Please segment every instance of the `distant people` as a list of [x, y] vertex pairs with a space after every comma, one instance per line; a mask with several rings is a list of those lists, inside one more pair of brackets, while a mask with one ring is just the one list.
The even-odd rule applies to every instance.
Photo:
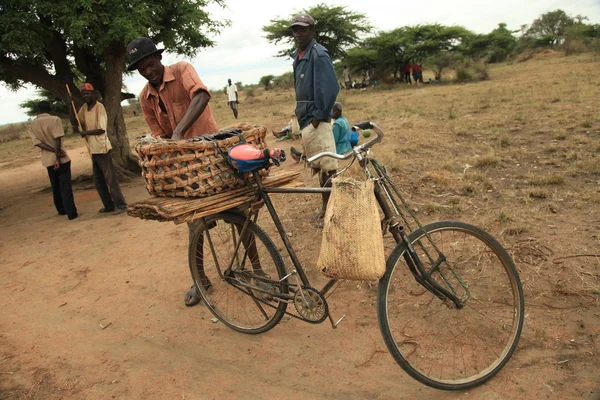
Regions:
[[410, 84], [412, 85], [411, 76], [411, 67], [410, 60], [408, 60], [404, 67], [404, 79], [405, 83]]
[[30, 135], [33, 142], [33, 145], [41, 149], [41, 161], [43, 166], [46, 167], [51, 185], [54, 204], [59, 215], [67, 215], [68, 219], [72, 220], [78, 217], [77, 209], [75, 205], [71, 181], [71, 161], [67, 154], [62, 147], [62, 138], [64, 135], [64, 131], [61, 119], [51, 115], [51, 105], [46, 101], [40, 101], [37, 106], [38, 112], [38, 116], [31, 122], [30, 129]]
[[234, 115], [237, 120], [238, 118], [238, 107], [237, 107], [239, 103], [238, 98], [238, 94], [237, 87], [236, 85], [232, 83], [231, 79], [228, 79], [227, 93], [228, 97], [228, 103], [233, 112]]
[[415, 61], [412, 66], [412, 69], [413, 79], [415, 82], [416, 83], [420, 82], [419, 72], [420, 70], [419, 64]]
[[333, 125], [333, 135], [335, 140], [336, 148], [336, 153], [343, 154], [351, 150], [351, 130], [350, 125], [346, 118], [342, 114], [343, 105], [339, 102], [336, 102], [333, 107], [332, 117], [335, 119]]
[[85, 103], [78, 111], [78, 116], [84, 130], [80, 133], [78, 126], [72, 126], [75, 133], [79, 132], [86, 142], [91, 154], [94, 183], [103, 205], [98, 213], [107, 213], [120, 214], [126, 212], [126, 202], [123, 196], [112, 159], [111, 154], [112, 147], [107, 134], [107, 115], [103, 104], [98, 102], [93, 86], [89, 83], [84, 83], [79, 88]]
[[[331, 121], [332, 109], [339, 91], [339, 86], [333, 65], [328, 50], [314, 40], [315, 21], [309, 14], [299, 14], [294, 17], [290, 26], [297, 50], [293, 57], [293, 69], [295, 80], [296, 106], [295, 112], [302, 132], [302, 141], [305, 155], [309, 158], [318, 153], [326, 151], [335, 152], [335, 142], [333, 137]], [[319, 174], [320, 187], [331, 187], [331, 178], [335, 175], [338, 165], [337, 160], [328, 157], [324, 157], [310, 164], [313, 174]], [[322, 193], [322, 209], [316, 216], [318, 227], [322, 224], [330, 193]]]
[[288, 125], [279, 131], [272, 130], [273, 135], [280, 140], [286, 140], [290, 139], [295, 140], [300, 136], [301, 132], [296, 114], [292, 115]]
[[344, 66], [344, 69], [342, 75], [343, 80], [345, 89], [347, 89], [347, 90], [351, 88], [351, 84], [350, 73], [349, 68], [346, 66]]

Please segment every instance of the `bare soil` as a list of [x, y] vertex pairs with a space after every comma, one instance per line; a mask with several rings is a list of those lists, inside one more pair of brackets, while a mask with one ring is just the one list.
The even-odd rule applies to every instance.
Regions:
[[[390, 134], [374, 153], [384, 162], [424, 222], [451, 218], [482, 226], [500, 240], [516, 259], [526, 294], [525, 326], [519, 347], [507, 366], [489, 383], [466, 392], [441, 392], [422, 385], [403, 372], [386, 350], [376, 322], [376, 284], [347, 282], [329, 299], [333, 316], [348, 315], [335, 331], [327, 322], [314, 326], [287, 317], [271, 331], [257, 336], [242, 335], [212, 321], [213, 315], [202, 305], [186, 309], [182, 297], [191, 284], [187, 263], [187, 226], [96, 213], [102, 206], [91, 181], [75, 185], [75, 198], [81, 217], [71, 222], [55, 213], [44, 167], [27, 152], [0, 169], [0, 246], [3, 262], [0, 272], [0, 399], [371, 399], [530, 399], [600, 399], [600, 158], [600, 116], [599, 111], [600, 67], [590, 56], [567, 58], [547, 55], [541, 59], [491, 68], [491, 81], [469, 84], [344, 93], [342, 97], [350, 120], [373, 119]], [[311, 266], [318, 253], [320, 234], [308, 218], [319, 206], [319, 198], [310, 195], [278, 196], [273, 198], [303, 262]], [[240, 116], [276, 129], [286, 124], [293, 105], [291, 92], [266, 92], [242, 102]], [[70, 141], [73, 176], [91, 173], [90, 163], [80, 142]], [[148, 197], [140, 177], [122, 184], [129, 204]], [[223, 98], [214, 96], [216, 115], [223, 125], [234, 122]], [[145, 128], [138, 117], [127, 122], [140, 128], [132, 136]], [[312, 184], [316, 183], [305, 170], [301, 178]], [[303, 168], [291, 160], [284, 168]]]

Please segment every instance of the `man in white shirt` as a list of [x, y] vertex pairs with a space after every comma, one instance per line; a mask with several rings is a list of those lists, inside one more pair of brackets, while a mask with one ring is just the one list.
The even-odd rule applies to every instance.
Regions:
[[228, 79], [227, 93], [228, 97], [228, 103], [233, 112], [234, 115], [237, 120], [238, 117], [238, 112], [237, 108], [238, 100], [238, 93], [236, 85], [232, 83], [231, 79]]
[[[99, 213], [107, 213], [120, 214], [126, 211], [126, 202], [122, 193], [113, 163], [111, 155], [111, 151], [112, 147], [107, 134], [107, 114], [103, 105], [97, 99], [93, 86], [86, 82], [80, 86], [80, 91], [85, 103], [78, 112], [78, 117], [82, 125], [83, 131], [79, 132], [86, 142], [90, 151], [93, 168], [93, 176], [96, 188], [104, 207], [99, 210]], [[76, 133], [80, 130], [78, 126], [72, 127]]]

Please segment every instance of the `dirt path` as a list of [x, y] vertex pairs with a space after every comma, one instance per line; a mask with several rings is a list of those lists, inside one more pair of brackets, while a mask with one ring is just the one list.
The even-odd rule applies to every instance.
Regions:
[[[16, 169], [0, 169], [0, 249], [4, 263], [0, 270], [0, 399], [328, 399], [575, 399], [600, 399], [600, 309], [592, 291], [567, 290], [569, 284], [599, 270], [582, 270], [574, 257], [555, 264], [549, 256], [542, 260], [533, 246], [520, 263], [526, 289], [526, 324], [519, 348], [507, 366], [491, 382], [468, 392], [447, 393], [427, 388], [403, 373], [387, 352], [378, 329], [375, 305], [376, 287], [346, 282], [331, 299], [333, 316], [348, 315], [336, 331], [326, 323], [314, 326], [287, 318], [270, 332], [256, 336], [242, 335], [211, 321], [212, 316], [204, 306], [185, 308], [182, 296], [191, 283], [187, 266], [187, 228], [169, 223], [149, 222], [123, 216], [100, 216], [97, 212], [101, 205], [96, 191], [88, 184], [79, 185], [74, 196], [82, 217], [70, 222], [56, 215], [49, 192], [41, 191], [48, 186], [46, 173], [38, 161]], [[571, 245], [581, 253], [599, 252], [590, 236], [599, 232], [598, 210], [565, 210], [557, 220], [531, 223], [556, 226], [535, 238], [544, 245], [553, 246], [555, 259], [559, 254], [570, 255]], [[320, 237], [298, 216], [317, 206], [317, 199], [307, 197], [293, 203], [279, 197], [274, 200], [299, 247], [301, 260], [315, 260]], [[124, 193], [129, 203], [148, 197], [140, 178], [124, 185]], [[81, 148], [72, 150], [73, 176], [90, 172], [90, 164]], [[291, 162], [285, 168], [300, 168]]]

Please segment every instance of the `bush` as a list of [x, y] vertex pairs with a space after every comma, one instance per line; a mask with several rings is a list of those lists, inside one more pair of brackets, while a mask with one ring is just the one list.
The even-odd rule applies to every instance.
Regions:
[[474, 78], [478, 81], [489, 80], [489, 75], [488, 70], [486, 65], [482, 63], [477, 63], [472, 66]]
[[252, 98], [256, 96], [255, 90], [256, 88], [252, 86], [246, 86], [244, 91], [245, 91], [247, 99], [248, 98]]
[[458, 66], [455, 71], [456, 71], [456, 81], [459, 82], [471, 82], [474, 80], [473, 77], [466, 67], [462, 66]]

